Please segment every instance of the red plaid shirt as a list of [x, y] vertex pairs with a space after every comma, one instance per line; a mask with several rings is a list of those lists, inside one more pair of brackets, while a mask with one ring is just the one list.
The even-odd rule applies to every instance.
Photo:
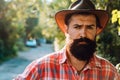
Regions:
[[66, 53], [65, 49], [64, 49], [60, 51], [59, 51], [44, 57], [36, 60], [31, 63], [25, 70], [23, 73], [23, 74], [18, 75], [15, 79], [16, 80], [120, 80], [120, 76], [117, 72], [114, 66], [106, 60], [96, 56], [96, 55], [91, 59], [89, 63], [83, 70], [80, 74], [81, 75], [78, 75], [77, 70], [69, 64], [67, 60]]

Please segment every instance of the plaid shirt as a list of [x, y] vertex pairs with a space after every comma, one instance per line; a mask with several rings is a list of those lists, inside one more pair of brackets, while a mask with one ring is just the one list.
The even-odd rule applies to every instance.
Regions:
[[68, 63], [66, 54], [66, 50], [64, 49], [60, 50], [62, 51], [56, 52], [54, 53], [44, 57], [36, 60], [31, 63], [25, 70], [23, 73], [23, 74], [18, 75], [14, 80], [120, 80], [120, 76], [117, 72], [114, 66], [106, 60], [95, 55], [94, 56], [83, 70], [80, 74], [78, 74], [76, 69]]

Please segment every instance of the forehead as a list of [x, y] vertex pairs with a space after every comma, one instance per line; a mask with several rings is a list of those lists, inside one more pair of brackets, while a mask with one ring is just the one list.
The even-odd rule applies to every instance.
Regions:
[[[97, 22], [97, 16], [94, 14], [86, 12], [78, 12], [76, 13], [71, 13], [66, 15], [65, 18], [65, 24], [68, 25], [69, 25], [70, 21], [71, 21], [71, 17], [74, 16], [81, 15], [82, 16], [94, 16]], [[85, 17], [85, 18], [86, 18], [87, 17]]]

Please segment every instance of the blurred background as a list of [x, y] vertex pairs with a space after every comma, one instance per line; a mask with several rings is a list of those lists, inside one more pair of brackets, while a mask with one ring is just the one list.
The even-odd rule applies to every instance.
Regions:
[[[40, 48], [40, 50], [45, 50], [46, 46], [52, 50], [47, 52], [57, 51], [63, 47], [65, 43], [65, 38], [64, 34], [60, 31], [56, 24], [54, 17], [55, 13], [60, 10], [65, 9], [67, 9], [70, 4], [77, 0], [0, 0], [0, 66], [2, 66], [6, 61], [10, 61], [11, 59], [16, 58], [19, 56], [21, 51], [24, 52], [29, 51], [32, 49], [36, 49]], [[98, 35], [96, 40], [98, 45], [97, 50], [98, 55], [99, 55], [107, 59], [115, 65], [118, 65], [116, 64], [120, 63], [120, 0], [92, 0], [93, 3], [95, 3], [97, 9], [101, 9], [106, 10], [109, 12], [110, 19], [108, 24], [104, 31], [99, 36]], [[37, 57], [41, 57], [45, 54], [43, 52], [43, 55]], [[5, 68], [1, 68], [0, 70], [2, 70]], [[44, 48], [41, 46], [45, 46]]]

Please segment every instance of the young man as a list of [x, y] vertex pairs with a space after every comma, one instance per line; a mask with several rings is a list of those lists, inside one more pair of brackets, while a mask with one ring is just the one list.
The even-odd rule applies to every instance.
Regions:
[[103, 31], [109, 19], [108, 17], [108, 13], [106, 11], [102, 10], [96, 10], [93, 4], [90, 0], [79, 0], [75, 2], [70, 6], [69, 10], [63, 10], [56, 13], [55, 18], [57, 23], [60, 28], [64, 33], [66, 36], [66, 43], [65, 47], [61, 50], [57, 52], [55, 52], [49, 55], [42, 58], [38, 59], [34, 61], [27, 67], [23, 73], [17, 76], [15, 80], [120, 80], [120, 76], [114, 66], [108, 61], [102, 58], [97, 56], [95, 50], [96, 52], [96, 36]]

